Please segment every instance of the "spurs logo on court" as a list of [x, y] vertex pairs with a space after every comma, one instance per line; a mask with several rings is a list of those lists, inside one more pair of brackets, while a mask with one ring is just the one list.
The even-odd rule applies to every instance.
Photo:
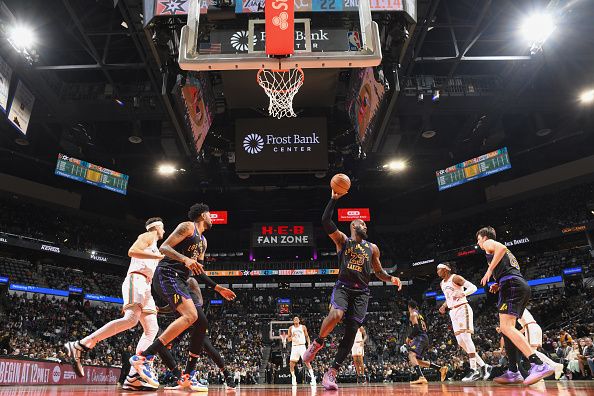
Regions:
[[277, 16], [273, 17], [272, 21], [273, 25], [278, 26], [281, 30], [285, 30], [287, 29], [289, 24], [288, 25], [287, 19], [288, 21], [288, 13], [286, 12], [282, 12]]
[[256, 154], [262, 151], [264, 144], [264, 140], [259, 134], [253, 133], [246, 136], [243, 141], [243, 147], [246, 152], [250, 154]]

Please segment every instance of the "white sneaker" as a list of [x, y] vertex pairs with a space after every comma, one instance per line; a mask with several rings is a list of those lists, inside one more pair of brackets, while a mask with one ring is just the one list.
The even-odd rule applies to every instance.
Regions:
[[490, 377], [492, 372], [493, 366], [486, 364], [483, 367], [483, 371], [484, 373], [483, 380], [487, 381]]
[[311, 386], [316, 386], [317, 384], [315, 377], [312, 377], [310, 383]]
[[152, 363], [151, 365], [152, 358], [148, 358], [141, 355], [134, 355], [129, 360], [132, 367], [134, 367], [141, 378], [148, 384], [153, 387], [159, 388], [159, 385], [158, 379], [152, 370]]
[[555, 367], [555, 379], [558, 380], [560, 379], [563, 374], [563, 364], [556, 364]]
[[483, 378], [482, 377], [482, 376], [478, 369], [473, 371], [471, 371], [467, 376], [462, 379], [462, 382], [470, 382], [477, 381]]
[[129, 374], [126, 378], [122, 387], [123, 390], [137, 391], [141, 391], [154, 390], [159, 388], [152, 386], [144, 381], [140, 378], [139, 374], [135, 374], [131, 376]]

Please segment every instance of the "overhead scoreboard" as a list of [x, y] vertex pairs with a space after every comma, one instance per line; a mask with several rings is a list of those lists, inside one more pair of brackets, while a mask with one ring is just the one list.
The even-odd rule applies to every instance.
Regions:
[[507, 147], [502, 148], [472, 159], [463, 162], [458, 164], [436, 172], [439, 191], [447, 189], [473, 180], [491, 175], [511, 168], [511, 165], [507, 149]]
[[127, 193], [127, 189], [129, 176], [94, 164], [71, 157], [59, 153], [56, 167], [55, 174], [81, 182], [89, 184], [125, 195]]

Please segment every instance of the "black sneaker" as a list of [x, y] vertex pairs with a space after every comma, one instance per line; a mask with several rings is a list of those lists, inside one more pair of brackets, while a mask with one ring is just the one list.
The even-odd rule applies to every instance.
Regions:
[[231, 390], [236, 388], [236, 387], [233, 376], [229, 374], [225, 376], [225, 385], [226, 389], [230, 389]]
[[90, 349], [83, 345], [78, 341], [74, 341], [72, 342], [68, 342], [63, 345], [70, 359], [70, 361], [76, 374], [80, 377], [84, 377], [85, 375], [84, 368], [81, 361], [83, 354]]

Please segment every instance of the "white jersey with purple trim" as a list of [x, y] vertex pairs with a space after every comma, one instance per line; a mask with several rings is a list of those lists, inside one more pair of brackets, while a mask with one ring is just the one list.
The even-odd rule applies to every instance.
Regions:
[[305, 345], [306, 340], [305, 337], [305, 333], [303, 329], [303, 325], [296, 326], [292, 325], [289, 329], [289, 330], [291, 337], [292, 343], [292, 347], [301, 346], [301, 345]]
[[[130, 263], [129, 268], [127, 273], [129, 274], [134, 272], [143, 274], [150, 280], [152, 279], [156, 268], [160, 260], [156, 259], [141, 259], [132, 257]], [[155, 239], [151, 245], [142, 251], [146, 253], [158, 254], [159, 252], [157, 245], [157, 240]]]
[[451, 274], [451, 276], [446, 280], [442, 280], [440, 284], [442, 290], [444, 294], [447, 306], [450, 309], [463, 304], [468, 303], [467, 299], [465, 295], [461, 297], [455, 296], [460, 293], [464, 294], [464, 287], [453, 282], [455, 274]]
[[363, 332], [359, 329], [358, 328], [356, 335], [353, 345], [351, 349], [351, 352], [353, 356], [363, 356], [364, 354], [364, 343]]
[[521, 318], [518, 319], [518, 321], [522, 327], [525, 327], [527, 324], [536, 323], [535, 319], [534, 318], [528, 310], [529, 309], [525, 309], [523, 313]]
[[534, 347], [538, 347], [542, 346], [542, 329], [528, 310], [529, 309], [525, 309], [522, 316], [518, 321], [522, 325], [526, 339], [527, 339], [530, 346]]

